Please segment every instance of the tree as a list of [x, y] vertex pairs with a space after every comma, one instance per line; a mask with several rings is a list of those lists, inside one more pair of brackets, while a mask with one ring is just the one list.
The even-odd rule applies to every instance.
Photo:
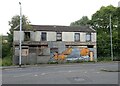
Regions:
[[[14, 16], [13, 16], [11, 20], [10, 22], [9, 20], [9, 24], [11, 28], [8, 30], [11, 31], [6, 34], [8, 34], [8, 38], [9, 46], [12, 46], [13, 38], [13, 34], [14, 28], [18, 26], [20, 22], [20, 16], [18, 15]], [[29, 24], [30, 22], [26, 16], [24, 14], [22, 17], [22, 27], [23, 29], [27, 29], [31, 26]]]
[[2, 35], [0, 35], [0, 58], [2, 58]]
[[[11, 20], [10, 22], [9, 20], [9, 24], [11, 28], [10, 27], [8, 34], [7, 32], [8, 36], [8, 43], [4, 44], [3, 45], [2, 50], [6, 53], [2, 55], [4, 56], [2, 57], [11, 56], [12, 58], [12, 49], [13, 37], [13, 33], [14, 29], [18, 26], [19, 26], [20, 22], [20, 16], [18, 15], [14, 16], [13, 16]], [[29, 29], [30, 27], [29, 22], [30, 24], [30, 22], [27, 17], [23, 15], [22, 18], [22, 28], [25, 29]], [[20, 27], [18, 27], [18, 28], [19, 28]]]
[[[97, 11], [92, 15], [92, 19], [90, 20], [86, 18], [83, 17], [79, 20], [71, 23], [71, 25], [80, 25], [78, 26], [84, 25], [88, 25], [92, 27], [92, 28], [96, 30], [97, 34], [97, 52], [98, 57], [110, 57], [110, 46], [111, 48], [110, 43], [110, 24], [109, 26], [110, 18], [110, 14], [111, 16], [112, 23], [111, 21], [112, 27], [111, 25], [112, 29], [112, 32], [113, 36], [112, 34], [113, 44], [113, 52], [114, 56], [117, 56], [117, 58], [120, 54], [120, 53], [118, 53], [120, 50], [120, 45], [117, 43], [120, 43], [120, 39], [118, 35], [119, 35], [118, 33], [120, 29], [120, 7], [115, 7], [111, 5], [107, 6], [103, 6]], [[120, 59], [119, 57], [118, 59]]]
[[[115, 48], [116, 46], [115, 51], [118, 51], [116, 53], [118, 56], [118, 60], [120, 60], [120, 56], [119, 58], [120, 54], [119, 52], [120, 50], [120, 43], [119, 45], [120, 41], [120, 37], [119, 39], [120, 35], [120, 34], [117, 34], [116, 34], [118, 39], [115, 40], [117, 45], [116, 44]], [[119, 33], [120, 31], [120, 7], [117, 7], [117, 8], [116, 12], [115, 12], [118, 18], [117, 19], [117, 32]]]
[[90, 21], [87, 16], [83, 16], [81, 19], [71, 23], [70, 26], [85, 26], [89, 25], [89, 21]]
[[119, 39], [118, 36], [118, 29], [117, 31], [118, 27], [117, 29], [118, 25], [118, 17], [116, 13], [117, 13], [116, 10], [117, 12], [117, 8], [111, 5], [110, 5], [106, 7], [102, 6], [97, 12], [92, 15], [91, 25], [92, 27], [93, 28], [97, 30], [97, 42], [98, 54], [100, 57], [103, 56], [110, 56], [110, 28], [109, 24], [110, 16], [111, 14], [112, 26], [112, 30], [113, 38], [112, 36], [113, 42], [113, 46], [114, 56], [115, 56], [117, 52], [116, 49], [118, 46], [117, 40]]

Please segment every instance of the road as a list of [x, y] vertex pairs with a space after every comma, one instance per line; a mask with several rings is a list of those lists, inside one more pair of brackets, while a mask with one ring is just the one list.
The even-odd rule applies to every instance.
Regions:
[[2, 70], [2, 83], [5, 84], [118, 84], [118, 72], [109, 72], [101, 71], [101, 69], [106, 68], [118, 68], [118, 64], [116, 63], [79, 63], [77, 64], [66, 64], [52, 65], [38, 66], [22, 68], [14, 68], [6, 69]]

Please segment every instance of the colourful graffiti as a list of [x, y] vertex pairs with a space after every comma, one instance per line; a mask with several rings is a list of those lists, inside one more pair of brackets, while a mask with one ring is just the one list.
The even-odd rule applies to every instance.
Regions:
[[66, 60], [79, 60], [77, 59], [82, 60], [87, 60], [85, 59], [92, 61], [94, 60], [93, 57], [94, 59], [93, 54], [94, 56], [93, 52], [94, 51], [92, 51], [88, 48], [81, 48], [83, 49], [77, 48], [67, 48], [66, 50], [61, 53], [58, 53], [58, 50], [57, 52], [58, 48], [57, 50], [53, 52], [52, 50], [52, 57], [55, 61], [60, 62], [64, 62]]
[[86, 56], [89, 55], [90, 50], [87, 48], [83, 48], [80, 52], [81, 57], [82, 56]]

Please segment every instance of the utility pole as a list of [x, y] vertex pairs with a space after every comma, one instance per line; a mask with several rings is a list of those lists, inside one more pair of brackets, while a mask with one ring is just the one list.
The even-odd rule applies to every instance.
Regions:
[[113, 62], [113, 52], [112, 39], [112, 35], [111, 22], [111, 13], [110, 15], [110, 35], [111, 47], [111, 59]]
[[21, 67], [21, 37], [22, 25], [22, 11], [21, 2], [19, 2], [20, 8], [20, 32], [19, 33], [20, 41], [19, 48], [20, 46], [19, 55], [19, 67]]

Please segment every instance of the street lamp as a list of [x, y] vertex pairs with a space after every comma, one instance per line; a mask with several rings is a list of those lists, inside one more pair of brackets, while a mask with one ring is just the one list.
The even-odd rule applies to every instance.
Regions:
[[20, 8], [20, 32], [19, 33], [20, 41], [19, 48], [20, 46], [19, 55], [19, 67], [21, 67], [21, 37], [22, 25], [22, 11], [21, 2], [19, 2]]

